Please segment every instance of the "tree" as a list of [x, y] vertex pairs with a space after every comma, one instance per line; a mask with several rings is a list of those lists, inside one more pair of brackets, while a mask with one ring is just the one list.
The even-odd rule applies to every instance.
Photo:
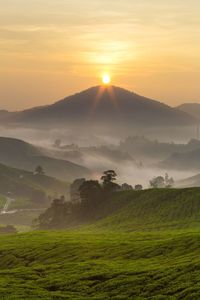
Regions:
[[103, 185], [106, 185], [110, 183], [111, 182], [115, 181], [116, 179], [117, 174], [116, 173], [114, 170], [108, 170], [104, 172], [102, 177], [101, 178], [102, 182], [103, 180]]
[[153, 188], [164, 188], [165, 186], [165, 179], [161, 176], [157, 176], [159, 177], [155, 177], [151, 180], [150, 181], [150, 186]]
[[40, 229], [44, 229], [61, 228], [65, 227], [67, 221], [67, 217], [70, 213], [71, 205], [70, 203], [65, 202], [65, 198], [66, 197], [62, 196], [59, 198], [54, 199], [50, 207], [35, 220], [34, 221], [36, 228]]
[[98, 181], [92, 180], [88, 180], [83, 182], [79, 189], [80, 193], [81, 202], [82, 206], [83, 206], [90, 208], [93, 204], [94, 206], [94, 202], [99, 200], [102, 194], [102, 190], [101, 186]]
[[170, 178], [168, 174], [166, 172], [165, 177], [160, 176], [156, 177], [155, 177], [151, 180], [150, 181], [150, 186], [153, 188], [169, 188], [173, 187], [174, 183], [174, 181], [172, 177]]
[[101, 186], [98, 181], [92, 180], [88, 180], [83, 183], [80, 188], [80, 194], [81, 200], [79, 214], [80, 217], [86, 220], [95, 218], [98, 214], [101, 209], [103, 195], [103, 191]]
[[130, 185], [126, 183], [124, 183], [123, 185], [122, 183], [121, 190], [124, 191], [133, 190], [133, 189], [132, 185]]
[[35, 172], [36, 175], [44, 175], [45, 173], [43, 167], [39, 165], [39, 166], [36, 167]]
[[102, 177], [101, 178], [102, 184], [104, 191], [110, 193], [108, 192], [113, 192], [121, 189], [121, 187], [117, 184], [113, 182], [116, 180], [117, 175], [115, 171], [113, 170], [109, 170], [104, 172]]
[[80, 179], [75, 179], [71, 185], [70, 186], [70, 199], [73, 203], [77, 203], [81, 201], [80, 194], [80, 190], [79, 190], [82, 184], [85, 182], [85, 178], [78, 178]]
[[61, 139], [56, 139], [53, 146], [57, 148], [60, 148], [61, 144]]
[[143, 186], [141, 184], [137, 184], [136, 186], [135, 184], [135, 190], [139, 190], [138, 191], [143, 189]]
[[171, 176], [170, 178], [169, 176], [166, 172], [165, 177], [165, 186], [166, 188], [170, 188], [174, 186], [174, 180]]

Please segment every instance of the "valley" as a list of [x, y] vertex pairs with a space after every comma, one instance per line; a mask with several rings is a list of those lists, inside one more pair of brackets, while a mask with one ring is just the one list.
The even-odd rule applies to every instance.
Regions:
[[200, 91], [199, 86], [200, 64], [200, 1], [125, 0], [121, 1], [91, 0], [28, 0], [0, 0], [0, 300], [200, 300]]
[[[198, 121], [196, 117], [180, 110], [116, 87], [105, 88], [95, 87], [66, 98], [51, 105], [18, 112], [0, 112], [1, 128], [0, 151], [0, 298], [11, 300], [44, 299], [95, 300], [170, 299], [200, 299], [199, 277], [200, 261], [199, 249], [200, 241], [200, 170], [198, 162], [200, 142], [195, 132]], [[117, 101], [113, 107], [113, 98]], [[98, 97], [102, 100], [99, 104]]]

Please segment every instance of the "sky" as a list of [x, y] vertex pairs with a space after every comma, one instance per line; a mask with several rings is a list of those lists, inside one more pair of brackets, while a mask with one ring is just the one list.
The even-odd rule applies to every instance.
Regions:
[[121, 0], [7, 0], [0, 0], [0, 109], [17, 110], [34, 106], [50, 104], [69, 95], [101, 83], [101, 77], [103, 73], [108, 73], [112, 78], [112, 84], [128, 89], [137, 93], [166, 103], [172, 106], [185, 102], [200, 102], [200, 0], [194, 0]]

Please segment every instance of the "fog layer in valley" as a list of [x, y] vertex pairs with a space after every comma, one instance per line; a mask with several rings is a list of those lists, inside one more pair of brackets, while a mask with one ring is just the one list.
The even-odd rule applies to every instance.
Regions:
[[[93, 178], [99, 178], [102, 172], [108, 169], [113, 169], [117, 172], [119, 183], [126, 182], [131, 185], [142, 184], [144, 188], [149, 188], [149, 180], [156, 176], [164, 176], [166, 172], [175, 179], [175, 183], [181, 180], [198, 174], [198, 169], [183, 168], [173, 168], [159, 164], [166, 160], [175, 153], [187, 153], [192, 150], [197, 151], [200, 147], [198, 140], [192, 139], [193, 142], [189, 141], [186, 136], [178, 139], [173, 139], [168, 131], [168, 137], [160, 131], [156, 140], [151, 134], [144, 130], [147, 134], [146, 136], [140, 135], [129, 137], [121, 135], [117, 136], [84, 134], [65, 130], [54, 129], [50, 130], [32, 128], [20, 128], [8, 127], [6, 128], [2, 126], [0, 129], [0, 136], [9, 137], [20, 139], [39, 147], [43, 154], [47, 155], [54, 158], [66, 160], [88, 168], [91, 172]], [[195, 137], [195, 127], [191, 137]], [[63, 180], [67, 180], [65, 177]]]

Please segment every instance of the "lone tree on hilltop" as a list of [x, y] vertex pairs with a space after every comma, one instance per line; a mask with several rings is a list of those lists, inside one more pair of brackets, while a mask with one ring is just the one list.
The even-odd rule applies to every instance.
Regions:
[[113, 192], [121, 189], [121, 187], [117, 184], [113, 182], [116, 180], [117, 175], [115, 171], [113, 170], [108, 170], [104, 172], [102, 177], [101, 178], [103, 188], [105, 192]]
[[117, 176], [116, 172], [113, 170], [108, 170], [104, 172], [102, 177], [101, 178], [102, 182], [103, 180], [103, 185], [106, 185], [110, 183], [111, 182], [115, 181]]
[[114, 182], [116, 179], [117, 175], [115, 171], [113, 170], [109, 170], [104, 172], [103, 171], [103, 176], [101, 176], [101, 179], [104, 192], [109, 193], [115, 192], [121, 190], [121, 186]]
[[36, 175], [44, 175], [45, 173], [43, 167], [39, 165], [39, 166], [36, 167], [35, 172]]

